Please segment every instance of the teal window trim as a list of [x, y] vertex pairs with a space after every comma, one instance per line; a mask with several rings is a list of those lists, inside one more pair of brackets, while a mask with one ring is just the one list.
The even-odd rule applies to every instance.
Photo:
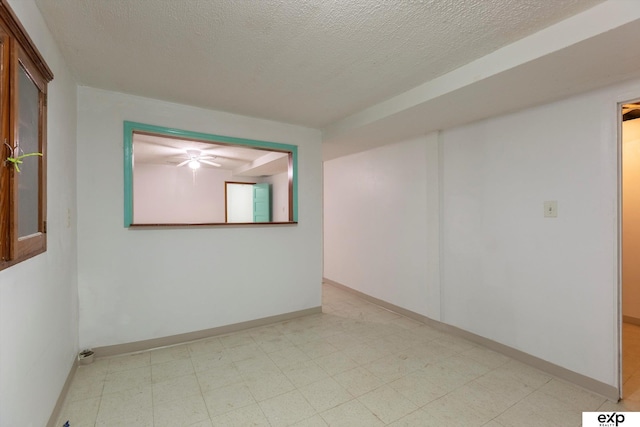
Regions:
[[133, 223], [133, 135], [135, 131], [152, 133], [167, 136], [172, 136], [214, 143], [225, 143], [250, 147], [271, 149], [279, 151], [287, 151], [292, 153], [292, 179], [293, 189], [292, 193], [293, 215], [293, 222], [298, 222], [298, 147], [294, 145], [233, 137], [189, 131], [171, 128], [128, 121], [124, 121], [124, 227], [128, 229]]

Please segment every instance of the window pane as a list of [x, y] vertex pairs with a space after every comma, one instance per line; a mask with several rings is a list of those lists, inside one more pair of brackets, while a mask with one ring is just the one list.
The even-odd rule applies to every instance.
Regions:
[[[18, 237], [23, 237], [39, 232], [39, 174], [40, 160], [39, 156], [31, 156], [23, 159], [18, 177]], [[19, 151], [18, 155], [39, 152], [39, 90], [20, 65], [19, 70], [18, 92], [19, 96], [19, 135]]]

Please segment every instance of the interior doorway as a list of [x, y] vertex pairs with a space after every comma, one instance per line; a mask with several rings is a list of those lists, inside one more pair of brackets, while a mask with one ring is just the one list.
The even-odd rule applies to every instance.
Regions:
[[621, 276], [622, 282], [621, 297], [622, 323], [621, 338], [622, 364], [621, 368], [622, 396], [625, 400], [640, 402], [640, 99], [639, 101], [622, 104], [621, 109], [621, 197]]
[[225, 222], [230, 223], [249, 223], [254, 222], [253, 205], [253, 190], [254, 182], [227, 182], [225, 184]]
[[225, 181], [225, 223], [267, 223], [272, 221], [271, 200], [271, 184], [264, 182], [260, 183], [250, 182], [233, 182]]

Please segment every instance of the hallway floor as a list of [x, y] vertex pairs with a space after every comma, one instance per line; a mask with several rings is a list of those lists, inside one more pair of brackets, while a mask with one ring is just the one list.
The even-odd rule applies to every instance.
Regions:
[[91, 426], [207, 426], [365, 426], [479, 426], [496, 427], [581, 426], [581, 411], [627, 411], [640, 408], [640, 399], [616, 404], [493, 351], [388, 311], [332, 286], [323, 284], [323, 313], [241, 332], [171, 347], [116, 357], [97, 359], [93, 364], [78, 367], [57, 426], [69, 420], [70, 427]]
[[637, 402], [640, 407], [640, 326], [628, 323], [623, 323], [623, 327], [622, 331], [623, 337], [623, 395], [626, 401], [630, 401]]

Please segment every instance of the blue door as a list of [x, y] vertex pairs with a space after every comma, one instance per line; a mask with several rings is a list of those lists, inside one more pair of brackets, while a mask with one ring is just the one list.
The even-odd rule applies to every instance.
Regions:
[[266, 183], [261, 183], [253, 185], [253, 216], [254, 222], [271, 222], [270, 191], [270, 184]]

